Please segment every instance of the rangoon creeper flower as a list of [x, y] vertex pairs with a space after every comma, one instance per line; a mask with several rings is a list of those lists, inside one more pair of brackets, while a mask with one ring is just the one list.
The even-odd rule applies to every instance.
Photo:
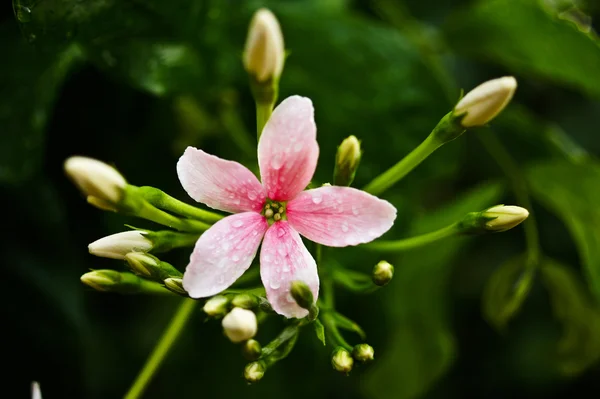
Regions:
[[256, 315], [251, 310], [235, 307], [222, 319], [222, 324], [225, 334], [232, 342], [237, 343], [242, 342], [254, 337], [257, 331], [257, 322]]
[[89, 244], [88, 247], [89, 253], [96, 256], [117, 259], [125, 259], [125, 255], [129, 253], [138, 251], [143, 252], [149, 251], [153, 246], [152, 241], [144, 237], [147, 233], [143, 231], [132, 230], [111, 235], [102, 238]]
[[341, 247], [370, 242], [385, 233], [392, 226], [396, 216], [396, 209], [389, 203], [360, 190], [348, 187], [330, 186], [301, 191], [308, 185], [315, 171], [319, 152], [312, 102], [307, 98], [293, 96], [284, 100], [275, 110], [263, 130], [258, 146], [258, 158], [262, 184], [250, 170], [238, 163], [221, 159], [189, 146], [177, 164], [178, 176], [185, 190], [194, 199], [216, 209], [236, 213], [217, 222], [198, 239], [183, 278], [184, 287], [192, 298], [210, 297], [232, 285], [249, 268], [262, 240], [260, 257], [261, 277], [270, 303], [275, 311], [287, 317], [305, 317], [309, 312], [299, 306], [290, 294], [290, 286], [293, 281], [303, 281], [311, 290], [316, 301], [318, 297], [319, 280], [315, 261], [301, 240], [300, 234], [310, 240], [328, 246]]
[[73, 156], [66, 160], [64, 166], [65, 170], [68, 175], [86, 197], [89, 203], [101, 209], [115, 211], [115, 207], [122, 199], [125, 187], [127, 183], [124, 177], [113, 167], [105, 163], [92, 158], [80, 156]]
[[511, 99], [517, 87], [517, 82], [515, 78], [511, 76], [507, 76], [487, 81], [481, 84], [466, 94], [458, 103], [454, 109], [454, 115], [458, 116], [465, 115], [461, 121], [461, 125], [465, 128], [475, 127], [484, 125], [494, 118], [504, 109]]
[[244, 52], [243, 57], [243, 63], [247, 72], [255, 77], [258, 82], [263, 82], [274, 79], [279, 79], [283, 69], [285, 57], [283, 37], [279, 23], [273, 13], [267, 9], [262, 8], [255, 13], [250, 25]]

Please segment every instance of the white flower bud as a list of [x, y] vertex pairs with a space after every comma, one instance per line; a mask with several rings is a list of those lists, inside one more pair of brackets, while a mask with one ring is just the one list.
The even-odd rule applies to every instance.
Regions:
[[146, 232], [134, 230], [132, 231], [122, 232], [102, 238], [88, 245], [89, 252], [96, 256], [117, 259], [125, 259], [125, 255], [131, 252], [139, 251], [144, 252], [149, 251], [153, 246], [152, 241], [145, 237]]
[[361, 157], [361, 148], [360, 143], [355, 136], [351, 135], [342, 141], [342, 142], [338, 148], [336, 155], [336, 162], [334, 172], [334, 184], [341, 186], [348, 186], [353, 182]]
[[361, 362], [366, 363], [373, 361], [374, 357], [374, 351], [373, 347], [365, 343], [354, 346], [352, 353], [354, 359]]
[[237, 343], [245, 341], [255, 336], [257, 329], [257, 322], [256, 315], [252, 311], [245, 309], [235, 307], [222, 319], [222, 324], [225, 334], [232, 342]]
[[375, 265], [372, 272], [372, 279], [374, 283], [378, 286], [384, 286], [388, 284], [392, 280], [394, 273], [394, 268], [389, 262], [382, 260]]
[[254, 77], [259, 82], [263, 82], [274, 79], [278, 80], [282, 72], [285, 58], [283, 36], [281, 32], [280, 26], [274, 14], [268, 9], [262, 8], [255, 13], [250, 25], [244, 52], [243, 57], [244, 66], [247, 72]]
[[244, 370], [244, 377], [248, 383], [255, 383], [261, 380], [265, 374], [266, 368], [263, 362], [257, 361], [247, 364]]
[[517, 82], [515, 78], [511, 76], [507, 76], [487, 81], [478, 86], [466, 94], [458, 103], [454, 109], [454, 114], [457, 118], [462, 116], [461, 125], [465, 128], [481, 126], [486, 124], [500, 113], [504, 109], [511, 99], [517, 87]]
[[488, 230], [499, 232], [505, 231], [511, 229], [527, 219], [529, 212], [524, 208], [516, 206], [511, 206], [499, 205], [488, 209], [482, 213], [482, 216], [489, 218], [495, 218], [485, 223], [485, 225]]
[[347, 374], [352, 370], [354, 364], [354, 360], [349, 351], [341, 347], [337, 347], [334, 351], [332, 355], [332, 365], [334, 369], [342, 373]]
[[123, 176], [113, 167], [103, 162], [91, 158], [79, 156], [74, 156], [69, 158], [65, 162], [64, 167], [67, 174], [87, 198], [89, 203], [102, 209], [107, 210], [115, 210], [114, 205], [118, 204], [122, 199], [125, 187], [127, 183]]
[[226, 312], [229, 304], [229, 300], [226, 296], [218, 295], [207, 300], [203, 308], [203, 310], [208, 316], [215, 317], [222, 315]]
[[42, 399], [42, 397], [39, 383], [37, 382], [32, 382], [31, 390], [32, 392], [31, 398], [34, 399]]

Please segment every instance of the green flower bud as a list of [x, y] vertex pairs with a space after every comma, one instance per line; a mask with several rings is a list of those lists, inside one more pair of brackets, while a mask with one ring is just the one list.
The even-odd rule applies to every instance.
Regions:
[[164, 280], [164, 284], [166, 288], [175, 293], [181, 295], [188, 296], [188, 294], [186, 290], [185, 290], [183, 286], [183, 282], [181, 278], [168, 278]]
[[215, 317], [221, 316], [227, 313], [229, 308], [229, 299], [222, 295], [217, 295], [207, 300], [203, 308], [203, 310], [208, 316]]
[[382, 260], [374, 266], [372, 274], [372, 279], [373, 283], [379, 286], [384, 286], [388, 284], [392, 280], [394, 273], [394, 268], [391, 264], [386, 261]]
[[373, 347], [365, 343], [354, 346], [352, 353], [353, 358], [360, 362], [365, 363], [370, 362], [374, 360], [374, 351]]
[[354, 361], [349, 351], [341, 347], [338, 347], [333, 351], [331, 360], [333, 368], [338, 371], [342, 373], [347, 374], [353, 369]]
[[343, 140], [337, 150], [333, 181], [336, 186], [350, 186], [353, 181], [361, 159], [361, 150], [360, 143], [356, 137], [352, 135]]
[[249, 383], [255, 383], [261, 380], [266, 372], [266, 368], [265, 364], [261, 361], [257, 361], [247, 364], [244, 370], [244, 376], [245, 380]]
[[293, 281], [291, 285], [290, 293], [292, 297], [300, 307], [309, 310], [311, 309], [314, 303], [314, 297], [312, 292], [306, 283], [299, 281]]
[[242, 352], [245, 358], [249, 360], [257, 360], [261, 356], [262, 348], [259, 342], [253, 339], [249, 339], [242, 344]]
[[245, 294], [238, 294], [232, 299], [231, 304], [236, 307], [247, 309], [252, 309], [258, 306], [259, 302], [258, 298], [254, 295], [243, 293]]

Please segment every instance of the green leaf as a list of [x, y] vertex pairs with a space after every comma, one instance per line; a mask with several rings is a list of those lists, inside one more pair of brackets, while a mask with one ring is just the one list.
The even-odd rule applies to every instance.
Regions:
[[318, 319], [313, 322], [316, 335], [318, 339], [322, 342], [324, 346], [326, 345], [325, 332], [323, 324], [322, 324]]
[[[387, 311], [390, 322], [389, 328], [390, 334], [388, 346], [370, 370], [365, 387], [367, 394], [376, 399], [407, 399], [421, 396], [450, 368], [455, 352], [455, 345], [448, 318], [446, 283], [450, 274], [453, 261], [469, 241], [468, 237], [456, 237], [406, 252], [402, 257], [391, 262], [402, 266], [395, 267], [395, 277], [386, 289], [384, 302], [389, 304]], [[473, 189], [445, 207], [415, 219], [409, 235], [416, 235], [432, 231], [448, 225], [462, 218], [466, 213], [484, 208], [497, 202], [502, 191], [500, 185], [488, 184]]]
[[541, 269], [542, 280], [548, 291], [555, 316], [563, 323], [563, 336], [558, 345], [557, 359], [561, 372], [569, 375], [578, 374], [600, 359], [600, 311], [596, 305], [592, 304], [585, 288], [575, 273], [567, 267], [551, 259], [546, 259]]
[[337, 312], [333, 312], [332, 316], [335, 323], [339, 328], [354, 332], [355, 333], [360, 336], [361, 339], [364, 340], [366, 339], [366, 334], [362, 328], [355, 322], [351, 320], [345, 316]]
[[532, 269], [527, 269], [527, 260], [525, 255], [520, 255], [509, 260], [500, 266], [494, 273], [488, 281], [484, 290], [483, 299], [483, 312], [485, 317], [491, 325], [499, 330], [503, 330], [508, 322], [519, 311], [531, 288], [533, 281], [534, 273]]
[[527, 177], [533, 193], [536, 199], [562, 219], [576, 243], [590, 290], [600, 303], [600, 207], [600, 165], [593, 161], [575, 165], [570, 163], [557, 161], [539, 164], [527, 170]]
[[12, 24], [0, 27], [0, 47], [4, 50], [0, 76], [0, 85], [2, 92], [0, 99], [0, 125], [2, 129], [0, 136], [0, 183], [6, 182], [14, 184], [29, 178], [38, 170], [42, 163], [46, 124], [52, 113], [54, 102], [67, 73], [75, 67], [83, 57], [78, 47], [71, 46], [57, 53], [47, 54], [39, 54], [35, 48], [20, 40], [19, 34]]
[[560, 17], [555, 11], [544, 5], [541, 0], [485, 0], [474, 2], [472, 6], [458, 13], [451, 18], [445, 29], [448, 42], [456, 51], [485, 60], [492, 60], [503, 65], [513, 73], [526, 74], [534, 78], [543, 78], [556, 83], [575, 88], [594, 96], [600, 96], [600, 81], [597, 77], [597, 73], [600, 68], [600, 46], [597, 37], [592, 33], [586, 33], [571, 21]]

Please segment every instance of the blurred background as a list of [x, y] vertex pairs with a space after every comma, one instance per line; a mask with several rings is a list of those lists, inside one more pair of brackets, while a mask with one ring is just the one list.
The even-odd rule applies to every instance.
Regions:
[[[361, 187], [413, 149], [458, 100], [461, 88], [468, 90], [490, 78], [513, 74], [520, 84], [512, 104], [489, 128], [470, 131], [442, 148], [385, 195], [400, 211], [395, 228], [386, 237], [404, 237], [441, 228], [467, 213], [500, 203], [532, 206], [528, 234], [538, 233], [542, 254], [530, 292], [515, 293], [527, 248], [523, 226], [502, 234], [448, 240], [386, 259], [397, 267], [393, 282], [368, 297], [338, 293], [338, 308], [365, 328], [377, 360], [346, 377], [331, 370], [330, 355], [308, 328], [289, 357], [270, 369], [260, 383], [249, 387], [241, 377], [245, 362], [236, 346], [225, 340], [219, 322], [207, 322], [198, 310], [146, 392], [146, 398], [281, 397], [404, 399], [417, 398], [534, 398], [597, 397], [600, 386], [600, 167], [596, 159], [600, 149], [600, 46], [593, 24], [600, 18], [600, 3], [595, 0], [312, 0], [280, 1], [186, 0], [14, 0], [3, 4], [0, 28], [0, 200], [3, 210], [0, 254], [3, 282], [0, 296], [4, 339], [2, 384], [4, 397], [28, 397], [31, 380], [40, 381], [44, 398], [102, 398], [123, 397], [181, 300], [176, 297], [126, 296], [97, 293], [81, 284], [78, 277], [92, 268], [119, 268], [117, 262], [89, 256], [86, 245], [98, 238], [124, 230], [124, 223], [146, 228], [152, 225], [91, 208], [63, 174], [62, 163], [71, 154], [89, 155], [115, 165], [132, 184], [156, 186], [181, 199], [188, 200], [176, 177], [175, 162], [189, 144], [223, 157], [255, 165], [254, 104], [240, 59], [251, 14], [262, 5], [271, 8], [280, 19], [289, 55], [281, 81], [281, 97], [299, 93], [314, 100], [321, 153], [316, 179], [322, 183], [331, 180], [336, 146], [351, 133], [362, 140], [364, 155], [354, 186]], [[337, 249], [325, 253], [346, 266], [369, 273], [380, 256], [357, 249]], [[268, 342], [282, 327], [275, 319], [259, 329], [258, 340]], [[189, 250], [171, 253], [166, 259], [183, 269]]]

